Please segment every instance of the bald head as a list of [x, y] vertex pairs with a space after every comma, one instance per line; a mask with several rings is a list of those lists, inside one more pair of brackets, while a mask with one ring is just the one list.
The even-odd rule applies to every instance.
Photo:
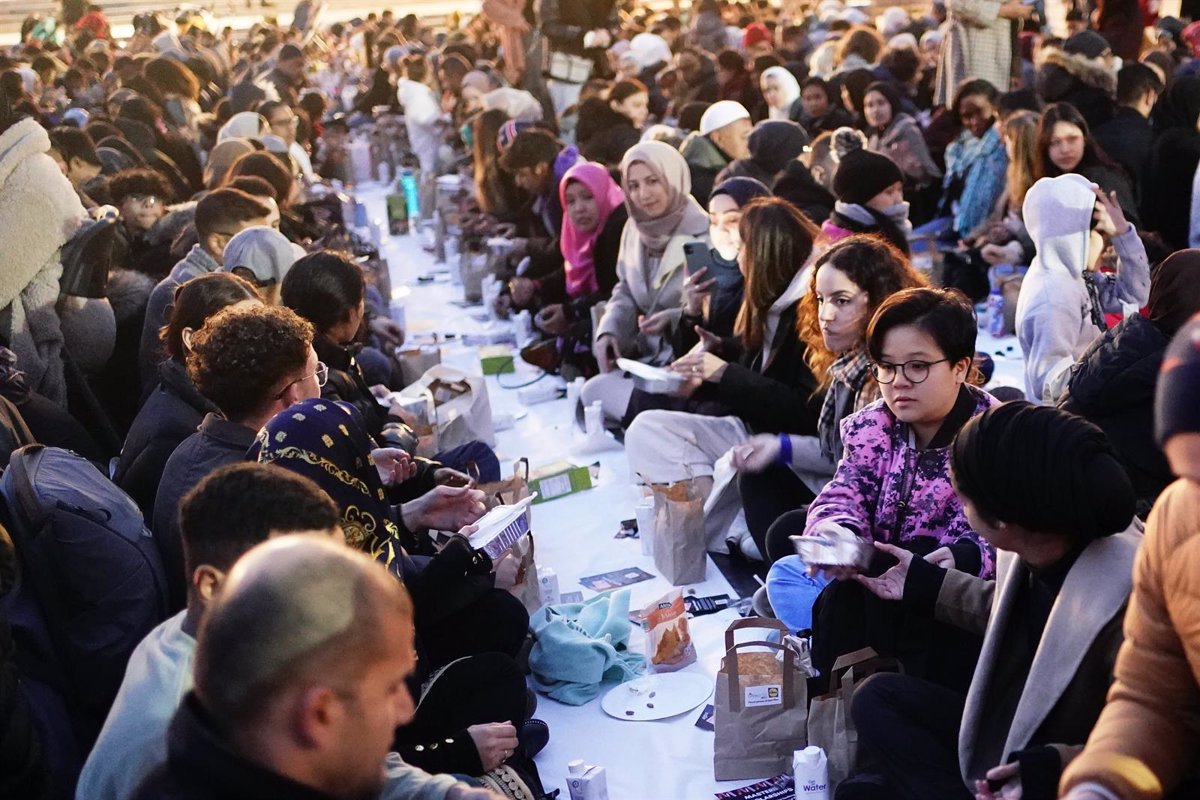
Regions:
[[210, 606], [199, 631], [195, 665], [195, 691], [205, 707], [221, 722], [234, 727], [258, 720], [278, 699], [317, 683], [338, 692], [353, 692], [358, 679], [393, 648], [396, 629], [406, 628], [407, 649], [411, 652], [412, 606], [406, 591], [384, 568], [366, 556], [320, 535], [294, 535], [271, 540], [251, 549], [230, 571], [226, 584]]

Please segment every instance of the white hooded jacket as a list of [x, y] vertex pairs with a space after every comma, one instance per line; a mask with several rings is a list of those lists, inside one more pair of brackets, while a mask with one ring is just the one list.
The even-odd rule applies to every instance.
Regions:
[[[1078, 174], [1040, 179], [1027, 193], [1023, 207], [1024, 220], [1037, 252], [1022, 283], [1016, 310], [1016, 329], [1025, 360], [1026, 396], [1032, 403], [1055, 403], [1069, 381], [1071, 369], [1090, 344], [1104, 332], [1092, 321], [1092, 302], [1085, 281], [1092, 216], [1096, 201], [1091, 182]], [[1149, 265], [1144, 247], [1132, 225], [1123, 233], [1113, 237], [1112, 244], [1120, 260], [1117, 273], [1094, 273], [1102, 313], [1119, 313], [1125, 303], [1145, 305], [1149, 291]]]

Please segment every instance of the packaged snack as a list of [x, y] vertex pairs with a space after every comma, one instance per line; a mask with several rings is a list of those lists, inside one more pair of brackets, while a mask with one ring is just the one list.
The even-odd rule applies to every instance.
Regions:
[[643, 626], [646, 633], [646, 653], [653, 672], [669, 672], [677, 670], [696, 661], [696, 651], [689, 632], [685, 605], [681, 589], [673, 589], [657, 601], [643, 609]]

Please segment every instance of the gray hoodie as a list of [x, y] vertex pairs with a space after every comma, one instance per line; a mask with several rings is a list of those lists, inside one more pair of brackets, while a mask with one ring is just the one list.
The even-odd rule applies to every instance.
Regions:
[[[1024, 220], [1037, 251], [1022, 284], [1016, 310], [1016, 329], [1025, 359], [1026, 396], [1033, 403], [1054, 403], [1066, 388], [1072, 366], [1103, 331], [1093, 322], [1093, 302], [1084, 279], [1092, 217], [1096, 198], [1087, 179], [1074, 173], [1040, 180], [1027, 193], [1023, 208]], [[1093, 273], [1101, 313], [1121, 313], [1124, 304], [1144, 305], [1148, 299], [1150, 281], [1147, 254], [1132, 224], [1126, 232], [1114, 237], [1112, 243], [1120, 261], [1116, 273]]]

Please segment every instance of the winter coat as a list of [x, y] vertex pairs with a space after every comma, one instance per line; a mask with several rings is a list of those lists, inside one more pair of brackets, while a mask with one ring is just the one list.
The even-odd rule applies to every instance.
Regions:
[[419, 162], [422, 172], [428, 176], [436, 173], [442, 129], [441, 121], [442, 115], [440, 103], [433, 89], [424, 84], [403, 78], [398, 81], [397, 97], [404, 110], [404, 117], [410, 145]]
[[941, 171], [931, 157], [920, 128], [915, 119], [908, 114], [900, 113], [896, 117], [883, 133], [871, 133], [867, 149], [887, 156], [893, 160], [905, 176], [905, 184], [917, 187], [924, 186], [941, 177]]
[[62, 358], [63, 336], [56, 308], [62, 271], [60, 251], [87, 216], [72, 186], [48, 154], [50, 142], [47, 132], [32, 119], [19, 120], [0, 135], [0, 341], [17, 354], [19, 367], [26, 374], [31, 388], [61, 405], [66, 403], [66, 386]]
[[1132, 225], [1111, 241], [1119, 259], [1118, 273], [1090, 273], [1087, 279], [1094, 282], [1099, 308], [1095, 308], [1084, 276], [1095, 197], [1086, 178], [1073, 174], [1038, 181], [1028, 192], [1023, 205], [1025, 223], [1038, 251], [1022, 283], [1016, 310], [1017, 335], [1025, 358], [1026, 397], [1033, 403], [1055, 403], [1069, 380], [1071, 368], [1092, 342], [1104, 332], [1094, 321], [1100, 314], [1121, 312], [1124, 302], [1144, 306], [1149, 297], [1149, 265], [1144, 246]]
[[702, 49], [710, 53], [717, 53], [727, 47], [728, 37], [724, 23], [719, 13], [712, 11], [703, 11], [696, 16], [688, 37], [689, 44]]
[[596, 338], [608, 334], [616, 338], [619, 352], [626, 356], [658, 365], [668, 364], [674, 355], [668, 336], [647, 337], [638, 331], [637, 320], [639, 315], [649, 316], [659, 311], [667, 310], [673, 312], [670, 328], [676, 327], [682, 312], [682, 296], [684, 256], [683, 246], [691, 241], [709, 244], [707, 219], [701, 225], [699, 219], [688, 228], [686, 220], [671, 238], [656, 265], [651, 264], [635, 222], [631, 218], [624, 227], [617, 262], [617, 281], [596, 330]]
[[1185, 776], [1196, 771], [1195, 743], [1200, 735], [1200, 655], [1196, 633], [1200, 628], [1200, 611], [1193, 588], [1200, 566], [1200, 483], [1181, 478], [1166, 488], [1152, 511], [1134, 568], [1132, 593], [1123, 625], [1127, 643], [1119, 652], [1109, 699], [1083, 751], [1066, 769], [1059, 789], [1065, 794], [1070, 787], [1091, 783], [1100, 784], [1125, 800], [1154, 800], [1171, 793]]
[[195, 244], [184, 259], [178, 262], [167, 277], [158, 283], [151, 293], [147, 304], [139, 350], [139, 370], [143, 390], [153, 386], [158, 377], [158, 365], [164, 357], [160, 335], [161, 328], [168, 323], [177, 288], [195, 277], [218, 271], [220, 265], [201, 245]]
[[1153, 190], [1145, 192], [1143, 199], [1144, 216], [1147, 221], [1147, 227], [1159, 233], [1173, 250], [1189, 247], [1190, 215], [1193, 199], [1193, 181], [1200, 162], [1200, 133], [1176, 126], [1161, 133], [1152, 148], [1146, 183]]
[[960, 83], [967, 78], [980, 78], [988, 81], [1002, 93], [1009, 90], [1011, 83], [1013, 40], [1012, 21], [998, 17], [1002, 0], [949, 0], [946, 4], [948, 15], [945, 38], [939, 58], [936, 80], [935, 97], [937, 105], [948, 105], [954, 97]]
[[707, 207], [707, 203], [718, 176], [733, 161], [708, 137], [695, 132], [689, 135], [680, 148], [680, 152], [688, 163], [692, 186], [692, 195], [702, 206]]
[[930, 537], [953, 551], [958, 568], [987, 578], [993, 574], [994, 560], [991, 547], [972, 531], [950, 479], [949, 468], [950, 445], [965, 421], [998, 403], [986, 392], [963, 384], [956, 404], [927, 448], [918, 450], [910, 444], [911, 426], [898, 420], [882, 399], [841, 421], [841, 440], [845, 452], [835, 474], [809, 507], [805, 535], [818, 533], [824, 524], [835, 523], [873, 541], [896, 544], [921, 537]]
[[1038, 94], [1046, 103], [1067, 102], [1074, 106], [1084, 118], [1090, 129], [1094, 130], [1111, 119], [1115, 113], [1116, 74], [1103, 64], [1080, 55], [1069, 54], [1058, 50], [1051, 50], [1046, 53], [1035, 79], [1035, 87]]
[[619, 165], [625, 152], [640, 141], [640, 135], [628, 117], [614, 110], [602, 98], [589, 98], [580, 105], [575, 133], [575, 141], [581, 155], [587, 160], [597, 162], [611, 168]]
[[946, 150], [946, 174], [944, 184], [946, 190], [957, 184], [959, 190], [953, 206], [954, 230], [964, 237], [971, 233], [989, 216], [1005, 189], [1008, 160], [1002, 139], [996, 126], [992, 126], [980, 140], [966, 129]]
[[139, 505], [146, 520], [152, 519], [159, 483], [168, 460], [179, 444], [195, 433], [205, 414], [218, 411], [216, 407], [199, 392], [192, 383], [183, 364], [171, 358], [158, 364], [159, 383], [138, 412], [127, 436], [113, 481]]
[[588, 32], [597, 29], [616, 30], [619, 26], [616, 4], [611, 0], [538, 0], [538, 18], [542, 35], [546, 37], [551, 51], [581, 56], [585, 55], [584, 38]]
[[[1009, 761], [1012, 755], [1032, 747], [1051, 746], [1065, 762], [1084, 743], [1103, 705], [1122, 638], [1121, 623], [1130, 593], [1134, 558], [1143, 536], [1136, 521], [1124, 532], [1095, 539], [1085, 547], [1065, 573], [1038, 641], [1014, 643], [1021, 655], [1013, 654], [1014, 636], [1029, 637], [1028, 598], [1033, 577], [1029, 568], [1010, 551], [997, 554], [995, 581], [985, 581], [956, 570], [943, 571], [925, 562], [914, 564], [905, 587], [905, 604], [919, 603], [933, 613], [934, 619], [985, 637], [965, 703], [958, 741], [958, 759], [964, 781], [971, 786], [989, 769]], [[995, 701], [1018, 693], [1011, 719], [999, 719]], [[1019, 671], [1023, 684], [1002, 684], [1006, 672]], [[1023, 669], [1025, 657], [1032, 661]], [[1041, 791], [1036, 796], [1054, 796]]]
[[1092, 138], [1105, 152], [1121, 166], [1132, 181], [1135, 198], [1140, 206], [1143, 198], [1151, 154], [1155, 139], [1155, 132], [1149, 120], [1132, 108], [1119, 107], [1111, 120], [1092, 131]]
[[1173, 479], [1172, 471], [1154, 437], [1154, 398], [1157, 376], [1169, 338], [1153, 323], [1138, 313], [1125, 319], [1094, 342], [1072, 369], [1066, 392], [1059, 402], [1060, 408], [1088, 419], [1104, 430], [1130, 477], [1140, 502], [1139, 511], [1147, 511], [1160, 493]]
[[825, 222], [832, 212], [835, 201], [834, 196], [814, 179], [808, 167], [801, 161], [796, 160], [789, 163], [776, 180], [772, 188], [776, 196], [786, 200], [806, 214], [810, 220], [819, 225]]
[[184, 559], [181, 534], [178, 523], [178, 510], [183, 497], [202, 480], [220, 467], [245, 460], [250, 447], [254, 444], [256, 431], [243, 425], [228, 421], [215, 412], [205, 416], [196, 432], [182, 442], [168, 460], [163, 470], [155, 502], [153, 520], [149, 523], [162, 560], [167, 582], [169, 613], [173, 614], [185, 608], [189, 582]]
[[831, 132], [841, 127], [854, 126], [853, 116], [839, 102], [831, 105], [821, 117], [812, 117], [803, 113], [802, 106], [793, 106], [794, 119], [802, 125], [809, 134], [815, 138], [822, 132]]

